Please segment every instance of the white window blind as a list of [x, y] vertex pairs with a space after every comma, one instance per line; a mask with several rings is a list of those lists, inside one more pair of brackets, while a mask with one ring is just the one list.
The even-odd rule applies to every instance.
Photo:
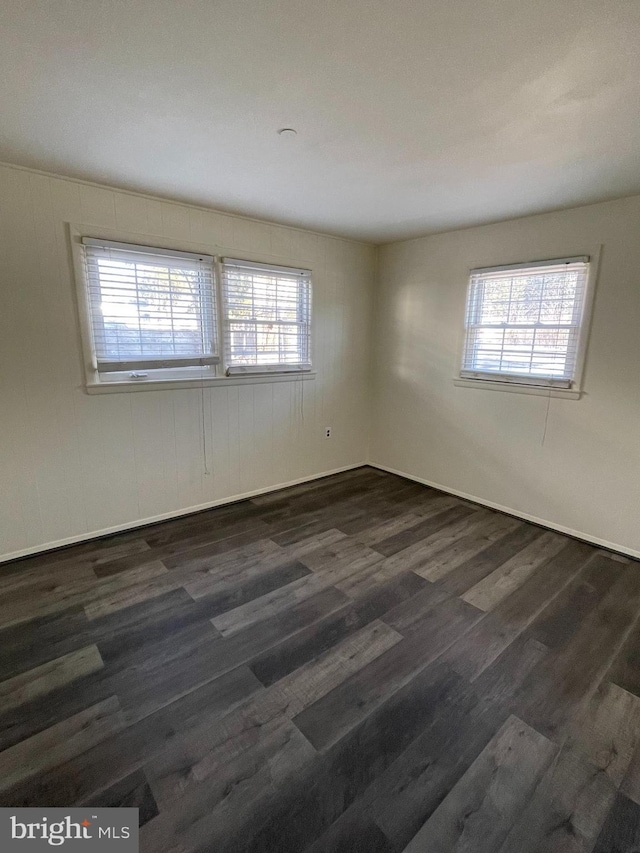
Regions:
[[589, 258], [583, 257], [472, 271], [469, 286], [466, 316], [466, 332], [461, 373], [462, 377], [569, 388], [575, 378], [589, 269]]
[[147, 370], [206, 366], [217, 363], [216, 307], [212, 257], [87, 238], [83, 238], [88, 300], [92, 337], [97, 369], [101, 373], [129, 370]]
[[310, 369], [311, 275], [309, 270], [280, 267], [225, 258], [222, 264], [222, 285], [225, 319], [225, 362], [228, 374], [301, 371]]

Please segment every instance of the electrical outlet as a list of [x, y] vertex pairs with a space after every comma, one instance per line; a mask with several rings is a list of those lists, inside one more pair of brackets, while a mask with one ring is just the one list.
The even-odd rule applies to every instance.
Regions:
[[332, 434], [332, 428], [330, 427], [326, 427], [325, 430], [325, 438], [327, 439], [331, 438]]

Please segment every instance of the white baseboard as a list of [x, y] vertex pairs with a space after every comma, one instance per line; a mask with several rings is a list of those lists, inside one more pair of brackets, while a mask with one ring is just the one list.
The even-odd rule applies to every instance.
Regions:
[[540, 518], [464, 492], [379, 463], [369, 461], [366, 465], [388, 472], [453, 495], [541, 526], [589, 543], [610, 551], [616, 552], [640, 560], [640, 552], [612, 542], [594, 537], [589, 534], [559, 525], [546, 519]]
[[8, 553], [0, 556], [0, 564], [13, 560], [44, 552], [56, 550], [67, 546], [142, 527], [166, 520], [177, 518], [215, 507], [238, 502], [247, 499], [343, 472], [365, 466], [368, 464], [365, 461], [345, 466], [263, 488], [218, 499], [198, 505], [153, 516], [77, 535]]
[[367, 466], [391, 473], [436, 489], [441, 491], [505, 513], [587, 542], [596, 546], [636, 559], [640, 559], [640, 551], [628, 548], [555, 523], [476, 496], [376, 462], [364, 461], [348, 465], [267, 487], [237, 494], [201, 504], [77, 535], [8, 553], [0, 556], [0, 564], [24, 557], [55, 550], [71, 545], [146, 526], [166, 520], [177, 518], [220, 506], [237, 502], [346, 471]]

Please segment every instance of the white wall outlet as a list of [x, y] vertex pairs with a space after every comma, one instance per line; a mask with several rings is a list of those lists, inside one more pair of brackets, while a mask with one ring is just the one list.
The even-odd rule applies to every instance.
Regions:
[[332, 434], [332, 428], [330, 427], [326, 427], [325, 430], [324, 437], [327, 439], [331, 438]]

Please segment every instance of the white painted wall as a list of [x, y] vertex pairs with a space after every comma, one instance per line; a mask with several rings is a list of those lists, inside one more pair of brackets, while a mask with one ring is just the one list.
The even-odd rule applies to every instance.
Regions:
[[[371, 458], [373, 462], [509, 510], [640, 555], [640, 196], [611, 202], [387, 245], [379, 250], [380, 278], [376, 302], [374, 412]], [[603, 244], [584, 385], [586, 394], [579, 400], [556, 399], [484, 389], [456, 387], [452, 381], [458, 370], [468, 272], [471, 267], [594, 253]]]
[[[168, 514], [366, 462], [369, 422], [370, 330], [375, 251], [371, 246], [5, 166], [0, 167], [0, 559]], [[66, 222], [133, 233], [188, 248], [313, 268], [315, 380], [275, 383], [88, 396], [83, 389], [83, 373]], [[209, 474], [205, 474], [203, 455], [203, 413]], [[323, 427], [332, 426], [332, 439], [323, 439]]]

